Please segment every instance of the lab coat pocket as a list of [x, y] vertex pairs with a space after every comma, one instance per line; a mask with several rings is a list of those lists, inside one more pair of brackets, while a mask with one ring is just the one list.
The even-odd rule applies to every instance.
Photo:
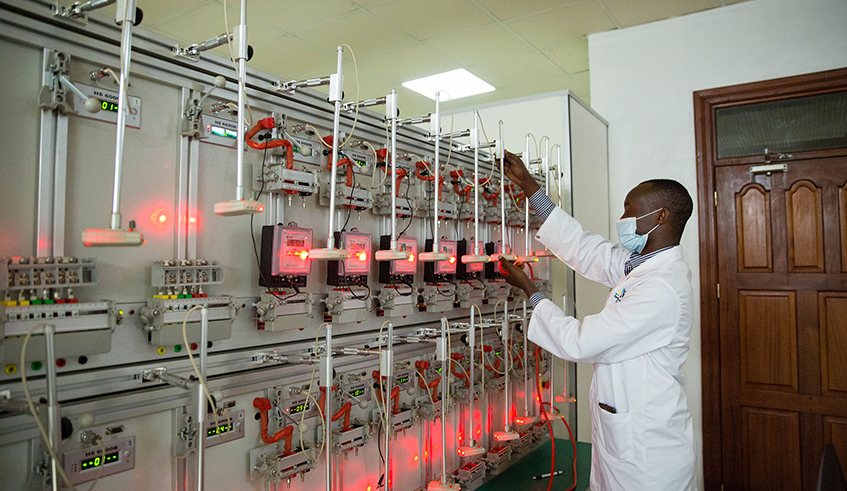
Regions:
[[632, 427], [632, 421], [631, 414], [627, 413], [621, 414], [615, 414], [605, 410], [598, 410], [603, 441], [602, 446], [612, 457], [622, 461], [630, 461], [634, 458]]

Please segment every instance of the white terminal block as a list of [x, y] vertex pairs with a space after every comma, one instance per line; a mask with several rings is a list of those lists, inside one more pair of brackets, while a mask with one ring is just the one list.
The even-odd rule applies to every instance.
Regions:
[[447, 344], [445, 338], [436, 338], [436, 361], [443, 361], [447, 359]]
[[329, 95], [328, 101], [332, 103], [343, 100], [343, 76], [336, 73], [334, 74], [330, 74]]
[[234, 51], [236, 54], [236, 59], [248, 59], [247, 24], [238, 24], [233, 31], [233, 37]]
[[384, 376], [390, 376], [392, 372], [393, 366], [393, 351], [385, 349], [380, 352], [380, 373]]
[[474, 148], [478, 148], [479, 146], [479, 130], [475, 128], [473, 128], [469, 130], [469, 144], [472, 149]]

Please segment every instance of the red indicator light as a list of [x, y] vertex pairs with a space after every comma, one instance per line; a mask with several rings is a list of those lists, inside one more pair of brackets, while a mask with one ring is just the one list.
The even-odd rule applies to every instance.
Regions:
[[362, 252], [357, 255], [357, 256], [360, 261], [366, 261], [367, 257], [367, 254], [363, 252]]
[[411, 254], [408, 259], [409, 262], [414, 262], [415, 260], [415, 255], [413, 254]]
[[190, 217], [189, 220], [190, 223], [194, 223], [196, 222], [196, 218], [194, 217]]
[[305, 260], [308, 258], [309, 254], [309, 252], [307, 251], [303, 251], [299, 253], [299, 256], [301, 260]]
[[449, 260], [450, 263], [452, 264], [456, 262], [456, 258], [455, 256], [451, 256]]
[[259, 212], [263, 212], [264, 208], [263, 206], [259, 206], [258, 209]]

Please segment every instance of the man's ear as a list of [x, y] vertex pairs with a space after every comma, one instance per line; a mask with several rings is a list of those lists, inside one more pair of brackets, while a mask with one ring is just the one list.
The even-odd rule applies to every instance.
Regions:
[[657, 222], [659, 224], [663, 224], [667, 222], [669, 220], [670, 216], [670, 212], [671, 211], [666, 208], [662, 208], [658, 213]]

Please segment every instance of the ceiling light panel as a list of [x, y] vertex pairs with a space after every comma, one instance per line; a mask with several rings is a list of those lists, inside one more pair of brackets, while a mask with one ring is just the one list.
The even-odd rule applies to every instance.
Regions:
[[436, 92], [441, 91], [446, 92], [448, 97], [454, 100], [478, 94], [494, 91], [495, 87], [464, 69], [458, 69], [409, 81], [403, 83], [402, 85], [407, 88], [434, 100]]

